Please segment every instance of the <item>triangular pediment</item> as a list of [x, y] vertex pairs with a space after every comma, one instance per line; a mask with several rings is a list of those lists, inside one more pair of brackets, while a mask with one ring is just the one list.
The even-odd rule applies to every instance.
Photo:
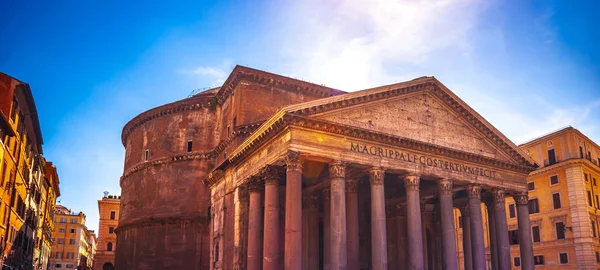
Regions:
[[471, 127], [450, 109], [435, 97], [426, 91], [403, 96], [399, 96], [374, 102], [369, 102], [312, 116], [316, 118], [381, 133], [415, 140], [488, 157], [509, 162], [513, 161], [508, 156], [493, 145], [482, 135]]
[[484, 119], [437, 80], [431, 77], [423, 77], [414, 80], [402, 83], [364, 90], [288, 107], [283, 109], [288, 113], [306, 116], [374, 132], [410, 139], [436, 145], [515, 164], [532, 166], [534, 162], [509, 140]]

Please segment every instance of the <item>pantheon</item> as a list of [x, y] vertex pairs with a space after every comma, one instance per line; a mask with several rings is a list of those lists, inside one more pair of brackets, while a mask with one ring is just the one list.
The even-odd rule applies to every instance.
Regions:
[[[116, 254], [116, 269], [429, 269], [462, 269], [477, 270], [490, 268], [483, 239], [491, 239], [489, 255], [497, 262], [494, 267], [503, 270], [511, 268], [505, 199], [510, 196], [516, 200], [522, 269], [534, 269], [526, 177], [536, 166], [532, 159], [443, 84], [433, 77], [422, 77], [399, 83], [353, 92], [346, 92], [242, 66], [236, 66], [222, 86], [204, 91], [179, 101], [148, 110], [134, 118], [123, 129], [122, 140], [126, 150], [124, 173], [120, 180], [122, 195]], [[464, 237], [458, 244], [455, 235], [455, 208], [460, 209]], [[482, 208], [488, 212], [493, 228], [484, 231]], [[457, 248], [459, 244], [465, 251], [465, 265], [458, 265]]]

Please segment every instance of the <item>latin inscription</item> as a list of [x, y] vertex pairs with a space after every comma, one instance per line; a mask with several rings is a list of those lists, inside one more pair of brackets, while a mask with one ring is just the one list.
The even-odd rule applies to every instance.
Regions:
[[426, 166], [438, 168], [455, 172], [459, 172], [492, 178], [496, 178], [496, 172], [491, 170], [453, 162], [451, 161], [405, 152], [392, 149], [383, 148], [378, 146], [370, 146], [365, 144], [351, 143], [350, 151], [386, 158], [393, 159], [416, 164], [420, 164]]

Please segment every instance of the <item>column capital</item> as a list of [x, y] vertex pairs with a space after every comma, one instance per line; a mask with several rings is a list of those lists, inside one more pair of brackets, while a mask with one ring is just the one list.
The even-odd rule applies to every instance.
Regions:
[[495, 203], [500, 203], [504, 204], [505, 202], [505, 191], [501, 189], [495, 189], [491, 191], [492, 195], [493, 201]]
[[307, 209], [311, 209], [313, 210], [318, 209], [318, 205], [319, 201], [317, 196], [311, 195], [305, 195], [307, 196], [303, 196], [303, 208]]
[[246, 184], [248, 192], [251, 193], [258, 193], [262, 192], [264, 188], [264, 184], [261, 178], [257, 176], [253, 176], [249, 178]]
[[406, 190], [419, 191], [420, 177], [421, 176], [412, 174], [404, 177], [405, 187]]
[[246, 183], [246, 185], [242, 185], [237, 187], [238, 190], [237, 195], [237, 199], [241, 202], [247, 202], [249, 199], [249, 187]]
[[264, 181], [265, 185], [277, 185], [279, 184], [280, 172], [280, 168], [272, 165], [267, 165], [259, 170], [259, 174], [258, 174]]
[[345, 190], [346, 188], [346, 193], [356, 193], [357, 191], [358, 180], [357, 180], [353, 178], [348, 178], [346, 179], [346, 183]]
[[481, 189], [482, 189], [480, 185], [473, 184], [469, 184], [466, 189], [468, 198], [476, 198], [480, 199], [481, 197]]
[[438, 187], [440, 195], [452, 195], [453, 193], [453, 181], [448, 179], [443, 179], [439, 181], [438, 182]]
[[520, 193], [513, 196], [514, 199], [517, 205], [528, 205], [528, 200], [529, 202], [528, 195], [525, 191], [524, 193]]
[[302, 169], [302, 163], [300, 157], [300, 153], [295, 151], [289, 151], [284, 155], [284, 160], [287, 166], [287, 171], [301, 171]]
[[337, 160], [332, 163], [329, 164], [329, 174], [330, 178], [345, 178], [346, 174], [346, 164], [345, 164], [341, 161]]
[[368, 170], [369, 176], [369, 178], [371, 185], [383, 185], [384, 181], [385, 171], [383, 168], [379, 167], [372, 167], [372, 168]]

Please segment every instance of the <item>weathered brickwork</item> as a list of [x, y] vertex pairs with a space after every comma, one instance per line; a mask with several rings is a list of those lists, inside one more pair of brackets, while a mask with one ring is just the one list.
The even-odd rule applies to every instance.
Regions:
[[[240, 247], [247, 241], [238, 235], [217, 233], [215, 239], [210, 239], [210, 218], [219, 217], [227, 231], [244, 230], [246, 225], [235, 220], [244, 220], [245, 205], [235, 198], [233, 190], [223, 190], [223, 200], [211, 203], [211, 191], [202, 181], [210, 170], [222, 163], [228, 155], [260, 124], [284, 106], [336, 95], [344, 92], [260, 71], [237, 66], [222, 87], [208, 90], [195, 96], [149, 110], [132, 119], [123, 129], [122, 140], [126, 150], [123, 175], [121, 179], [122, 196], [119, 223], [117, 230], [116, 269], [204, 269], [215, 268], [232, 269], [233, 264], [209, 266], [210, 257], [218, 256], [227, 261], [238, 261], [238, 269], [242, 269], [246, 259]], [[219, 254], [210, 254], [209, 247], [221, 241]]]

